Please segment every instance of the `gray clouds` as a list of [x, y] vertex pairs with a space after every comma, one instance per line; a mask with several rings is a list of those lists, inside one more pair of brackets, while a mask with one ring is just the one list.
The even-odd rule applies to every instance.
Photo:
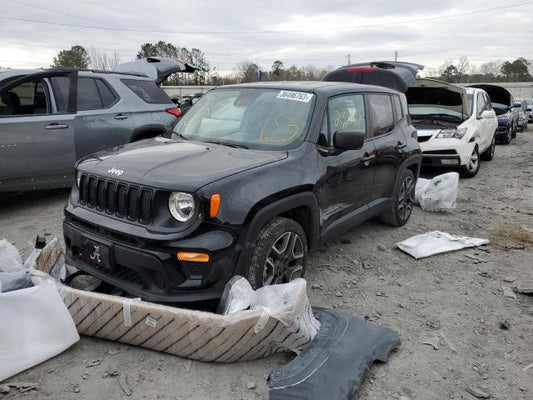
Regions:
[[[268, 70], [274, 60], [279, 59], [287, 65], [342, 65], [350, 53], [352, 62], [392, 58], [395, 50], [399, 50], [400, 59], [434, 66], [466, 54], [474, 64], [496, 59], [533, 58], [530, 52], [533, 33], [533, 2], [517, 7], [441, 19], [431, 19], [445, 15], [454, 15], [468, 11], [521, 3], [489, 0], [474, 0], [467, 2], [456, 0], [432, 2], [426, 0], [388, 1], [332, 0], [327, 2], [311, 0], [286, 1], [272, 0], [267, 2], [206, 0], [193, 2], [144, 1], [110, 2], [103, 0], [81, 0], [73, 1], [49, 0], [0, 0], [1, 16], [46, 21], [65, 24], [110, 27], [131, 30], [158, 30], [166, 33], [101, 30], [0, 19], [0, 66], [29, 68], [49, 65], [58, 51], [76, 44], [108, 51], [117, 51], [123, 62], [133, 59], [142, 43], [161, 40], [189, 48], [196, 47], [204, 51], [212, 66], [221, 71], [233, 69], [239, 61], [251, 60]], [[221, 33], [237, 31], [249, 33]]]

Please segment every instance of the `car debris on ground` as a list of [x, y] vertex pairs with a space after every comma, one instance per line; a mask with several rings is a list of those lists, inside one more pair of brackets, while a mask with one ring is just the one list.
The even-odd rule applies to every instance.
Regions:
[[445, 211], [455, 209], [458, 191], [459, 175], [457, 172], [451, 172], [436, 176], [432, 179], [418, 178], [415, 188], [415, 203], [420, 205], [423, 210], [435, 212]]
[[447, 252], [458, 250], [471, 247], [476, 247], [488, 244], [490, 240], [479, 238], [473, 238], [464, 236], [460, 236], [438, 231], [432, 231], [422, 234], [416, 235], [400, 242], [396, 243], [396, 246], [416, 259], [420, 259], [426, 257]]
[[[80, 339], [74, 323], [53, 282], [44, 280], [34, 285], [30, 285], [26, 277], [35, 258], [40, 249], [34, 250], [24, 265], [13, 251], [13, 247], [3, 242], [0, 252], [0, 263], [3, 269], [11, 268], [11, 275], [19, 273], [19, 276], [12, 280], [2, 280], [9, 290], [0, 293], [0, 313], [2, 320], [0, 327], [0, 381], [42, 362], [66, 350]], [[12, 262], [11, 267], [6, 267], [6, 262]]]
[[[303, 396], [308, 399], [320, 399], [330, 391], [330, 385], [323, 385], [324, 379], [334, 383], [335, 393], [328, 393], [331, 399], [346, 399], [357, 391], [365, 375], [375, 360], [387, 361], [389, 355], [400, 343], [398, 333], [387, 328], [377, 327], [364, 320], [336, 311], [310, 307], [306, 292], [306, 281], [300, 277], [288, 283], [268, 286], [254, 290], [244, 277], [235, 277], [228, 283], [219, 305], [219, 314], [185, 309], [144, 302], [140, 300], [74, 289], [51, 277], [45, 272], [60, 271], [59, 276], [67, 273], [59, 242], [54, 238], [47, 247], [36, 249], [32, 255], [31, 282], [28, 287], [0, 294], [0, 314], [9, 321], [0, 333], [9, 350], [0, 357], [0, 381], [58, 354], [79, 340], [79, 333], [149, 348], [200, 361], [213, 362], [233, 362], [261, 358], [280, 351], [291, 351], [300, 355], [288, 365], [273, 370], [268, 379], [271, 399], [282, 400]], [[118, 374], [120, 388], [127, 397], [134, 393], [128, 374]], [[9, 259], [22, 269], [22, 262], [7, 241], [2, 248]], [[34, 390], [36, 386], [7, 383], [1, 387], [2, 393], [9, 393], [11, 386], [21, 390]], [[101, 365], [102, 359], [86, 360], [85, 368], [95, 368]], [[16, 338], [23, 326], [32, 325], [23, 341]], [[256, 388], [256, 382], [250, 379], [246, 385], [250, 391]], [[79, 385], [74, 385], [72, 392], [80, 393]], [[0, 263], [8, 259], [0, 253]]]

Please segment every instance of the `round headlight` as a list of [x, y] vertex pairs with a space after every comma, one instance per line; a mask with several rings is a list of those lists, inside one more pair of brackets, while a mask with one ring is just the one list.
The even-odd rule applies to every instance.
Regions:
[[181, 222], [185, 222], [191, 219], [195, 212], [196, 207], [194, 199], [192, 195], [187, 193], [179, 192], [172, 192], [169, 198], [169, 210], [172, 216], [177, 220]]

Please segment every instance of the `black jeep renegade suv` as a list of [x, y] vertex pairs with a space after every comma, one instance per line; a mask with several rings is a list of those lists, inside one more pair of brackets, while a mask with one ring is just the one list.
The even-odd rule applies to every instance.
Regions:
[[308, 250], [339, 236], [362, 221], [376, 216], [389, 225], [400, 226], [407, 222], [412, 212], [415, 184], [422, 160], [415, 129], [410, 123], [404, 94], [381, 87], [332, 82], [234, 84], [218, 88], [205, 94], [166, 136], [108, 149], [81, 160], [77, 166], [77, 180], [65, 210], [64, 231], [68, 263], [148, 301], [185, 302], [219, 298], [226, 282], [235, 274], [246, 276], [254, 287], [288, 281], [304, 274]]

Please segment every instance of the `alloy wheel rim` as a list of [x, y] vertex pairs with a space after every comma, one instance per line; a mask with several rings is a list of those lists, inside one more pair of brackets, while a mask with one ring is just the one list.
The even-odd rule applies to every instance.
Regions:
[[398, 211], [399, 215], [402, 220], [406, 220], [410, 215], [412, 211], [414, 203], [414, 181], [413, 177], [409, 176], [401, 183], [400, 191], [398, 201]]
[[274, 284], [286, 283], [294, 279], [302, 276], [304, 257], [304, 246], [302, 238], [295, 232], [290, 231], [282, 234], [275, 240], [265, 261], [263, 273], [263, 286]]
[[468, 170], [472, 172], [476, 170], [479, 162], [479, 158], [476, 150], [474, 149], [473, 153], [472, 154], [468, 163]]

